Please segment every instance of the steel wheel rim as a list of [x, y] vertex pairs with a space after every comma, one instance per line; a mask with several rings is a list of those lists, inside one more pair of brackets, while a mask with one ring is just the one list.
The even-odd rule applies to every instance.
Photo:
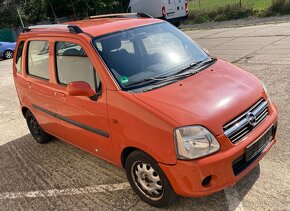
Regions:
[[5, 57], [9, 59], [11, 59], [13, 56], [13, 52], [9, 51], [5, 52]]
[[161, 199], [163, 197], [164, 193], [164, 189], [160, 177], [156, 171], [152, 166], [148, 164], [143, 162], [137, 161], [132, 166], [131, 171], [132, 177], [136, 186], [140, 191], [143, 195], [152, 200], [157, 201]]
[[34, 118], [36, 117], [31, 116], [29, 120], [30, 126], [31, 127], [31, 131], [36, 138], [39, 139], [41, 138], [41, 130], [39, 125], [36, 119]]

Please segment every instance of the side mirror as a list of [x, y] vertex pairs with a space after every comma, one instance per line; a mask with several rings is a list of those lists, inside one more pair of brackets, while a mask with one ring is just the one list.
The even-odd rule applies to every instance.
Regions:
[[97, 96], [96, 92], [92, 89], [88, 83], [81, 81], [75, 81], [77, 82], [72, 82], [67, 85], [67, 89], [68, 95], [73, 96], [84, 96], [88, 97], [93, 100], [96, 100], [98, 96]]

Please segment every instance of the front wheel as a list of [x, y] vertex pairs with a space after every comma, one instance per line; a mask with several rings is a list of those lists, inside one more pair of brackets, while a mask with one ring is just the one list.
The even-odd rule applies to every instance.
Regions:
[[135, 192], [142, 200], [151, 205], [157, 207], [167, 207], [174, 202], [178, 198], [166, 176], [158, 165], [156, 161], [152, 158], [143, 152], [138, 150], [136, 150], [130, 154], [126, 160], [125, 166], [127, 177], [132, 187]]

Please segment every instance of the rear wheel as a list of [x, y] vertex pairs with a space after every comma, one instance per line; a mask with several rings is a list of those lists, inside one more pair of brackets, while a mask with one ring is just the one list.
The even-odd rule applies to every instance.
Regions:
[[8, 50], [4, 52], [4, 59], [9, 59], [13, 58], [13, 51], [9, 50]]
[[132, 187], [135, 192], [142, 200], [151, 205], [157, 207], [167, 207], [174, 202], [177, 198], [177, 196], [172, 188], [170, 183], [165, 175], [155, 160], [143, 152], [138, 150], [136, 150], [130, 154], [126, 160], [126, 164], [125, 167], [127, 176], [130, 183]]
[[43, 131], [35, 117], [29, 110], [26, 113], [26, 121], [31, 134], [33, 137], [37, 142], [42, 144], [47, 142], [51, 140], [52, 138], [52, 136], [47, 133], [44, 131]]

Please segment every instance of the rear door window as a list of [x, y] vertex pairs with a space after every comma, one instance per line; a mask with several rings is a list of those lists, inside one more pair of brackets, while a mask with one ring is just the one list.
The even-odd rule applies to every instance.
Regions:
[[15, 66], [16, 64], [16, 71], [19, 73], [23, 72], [22, 71], [21, 62], [22, 64], [22, 58], [24, 43], [24, 41], [21, 41], [18, 46], [18, 48], [17, 52]]
[[98, 76], [89, 58], [84, 50], [80, 45], [70, 42], [56, 42], [55, 53], [56, 57], [57, 77], [59, 83], [65, 85], [69, 84], [70, 82], [81, 81], [87, 82], [91, 86], [92, 90], [99, 86], [100, 81]]
[[29, 75], [35, 76], [44, 79], [49, 80], [49, 42], [47, 41], [29, 41], [27, 61], [28, 65], [27, 71]]

